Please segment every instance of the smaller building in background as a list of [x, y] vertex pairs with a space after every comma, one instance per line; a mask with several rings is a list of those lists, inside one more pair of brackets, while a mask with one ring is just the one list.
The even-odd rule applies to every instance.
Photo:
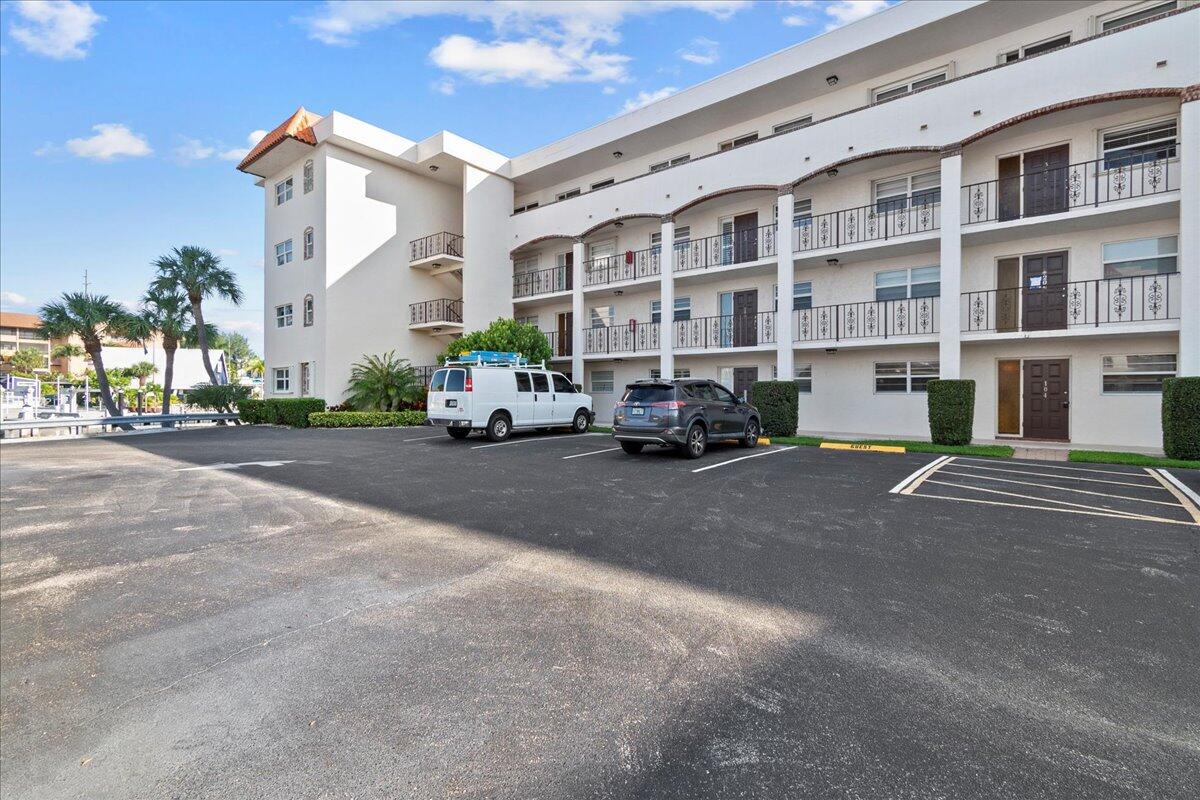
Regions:
[[49, 373], [51, 349], [57, 344], [39, 332], [41, 321], [38, 315], [7, 311], [0, 311], [0, 355], [5, 361], [0, 369], [9, 373], [12, 369], [9, 359], [20, 349], [34, 349], [44, 356], [41, 370]]
[[[145, 350], [141, 345], [117, 346], [106, 344], [102, 349], [102, 356], [106, 369], [127, 368], [139, 362], [149, 362], [155, 365], [157, 371], [147, 380], [160, 385], [164, 383], [165, 354], [156, 341], [149, 341]], [[198, 348], [180, 348], [175, 351], [172, 389], [182, 391], [193, 388], [197, 385], [211, 383], [204, 368], [201, 352]], [[228, 383], [225, 351], [209, 349], [210, 360], [220, 383]]]

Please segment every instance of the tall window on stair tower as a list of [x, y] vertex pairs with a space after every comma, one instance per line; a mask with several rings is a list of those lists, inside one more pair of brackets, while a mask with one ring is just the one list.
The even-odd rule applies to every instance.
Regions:
[[306, 228], [303, 234], [303, 259], [308, 260], [313, 257], [314, 249], [314, 230], [311, 226]]
[[303, 192], [306, 194], [312, 192], [314, 185], [314, 163], [312, 159], [307, 159], [303, 168]]
[[303, 324], [306, 328], [314, 324], [314, 299], [312, 294], [307, 294], [304, 299], [302, 308]]

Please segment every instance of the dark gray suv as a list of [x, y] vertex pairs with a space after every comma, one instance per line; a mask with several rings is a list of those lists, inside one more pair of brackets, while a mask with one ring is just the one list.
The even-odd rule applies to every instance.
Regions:
[[757, 445], [761, 429], [761, 421], [757, 409], [737, 397], [726, 388], [710, 380], [640, 380], [627, 385], [623, 396], [614, 409], [613, 435], [627, 454], [638, 454], [647, 444], [678, 447], [688, 458], [698, 458], [704, 454], [709, 441], [736, 440], [744, 447], [752, 448]]

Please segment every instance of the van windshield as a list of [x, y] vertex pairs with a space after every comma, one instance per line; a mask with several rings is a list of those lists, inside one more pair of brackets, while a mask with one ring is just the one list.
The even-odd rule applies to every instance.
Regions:
[[445, 391], [445, 383], [448, 370], [444, 369], [440, 369], [435, 371], [431, 379], [430, 384], [429, 391], [434, 392]]
[[623, 402], [632, 403], [643, 403], [666, 402], [674, 399], [674, 387], [663, 385], [636, 385], [627, 387]]

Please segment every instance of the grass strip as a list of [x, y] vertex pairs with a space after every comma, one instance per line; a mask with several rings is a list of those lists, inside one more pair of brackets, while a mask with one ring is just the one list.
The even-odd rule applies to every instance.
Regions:
[[771, 437], [773, 444], [781, 444], [818, 447], [823, 442], [829, 442], [904, 447], [909, 452], [974, 456], [993, 458], [1011, 458], [1014, 452], [1012, 447], [1005, 445], [967, 445], [961, 446], [941, 445], [929, 442], [906, 440], [886, 440], [880, 439], [846, 440], [807, 436], [798, 436], [794, 437]]
[[1148, 467], [1200, 469], [1200, 461], [1171, 459], [1136, 453], [1105, 451], [1081, 450], [1070, 450], [1069, 455], [1070, 462], [1110, 464]]

